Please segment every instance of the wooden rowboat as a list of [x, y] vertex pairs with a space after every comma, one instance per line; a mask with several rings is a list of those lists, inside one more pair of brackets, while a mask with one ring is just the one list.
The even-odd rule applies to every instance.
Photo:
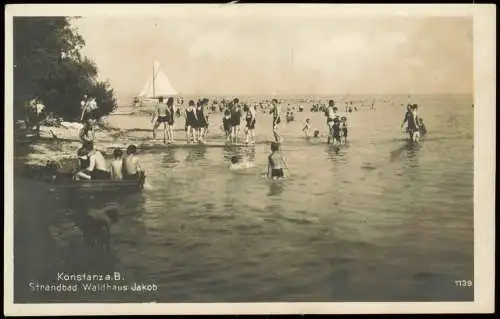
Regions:
[[48, 179], [45, 181], [49, 184], [50, 190], [62, 189], [75, 191], [104, 192], [102, 191], [121, 192], [138, 191], [143, 190], [146, 178], [144, 173], [136, 180], [121, 180], [117, 181], [113, 180], [73, 180], [69, 178], [58, 178]]

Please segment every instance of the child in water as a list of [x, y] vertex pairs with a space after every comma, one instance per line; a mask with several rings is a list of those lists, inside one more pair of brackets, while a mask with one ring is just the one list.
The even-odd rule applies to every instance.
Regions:
[[311, 126], [311, 120], [308, 118], [307, 117], [305, 124], [305, 125], [302, 131], [304, 132], [306, 137], [309, 137], [312, 129]]
[[267, 176], [275, 180], [280, 179], [285, 179], [284, 169], [288, 167], [287, 166], [285, 161], [283, 157], [279, 151], [279, 144], [275, 142], [271, 142], [271, 153], [268, 157], [268, 165]]
[[418, 122], [420, 134], [421, 137], [425, 136], [427, 134], [427, 130], [424, 123], [422, 118], [418, 118]]
[[342, 144], [346, 144], [347, 142], [348, 131], [347, 124], [347, 117], [343, 116], [341, 118], [341, 134], [341, 142]]
[[111, 178], [113, 180], [123, 180], [123, 174], [122, 170], [123, 164], [123, 158], [122, 160], [123, 152], [119, 149], [118, 148], [113, 151], [113, 158], [114, 158], [110, 165], [109, 169]]

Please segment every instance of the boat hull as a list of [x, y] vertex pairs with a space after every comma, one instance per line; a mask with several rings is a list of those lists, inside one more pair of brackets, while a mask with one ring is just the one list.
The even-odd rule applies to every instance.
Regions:
[[146, 177], [143, 173], [137, 180], [122, 180], [118, 181], [108, 180], [89, 180], [75, 181], [67, 179], [61, 179], [59, 180], [55, 179], [51, 181], [46, 181], [49, 185], [50, 190], [62, 189], [81, 192], [120, 192], [141, 191], [144, 187]]

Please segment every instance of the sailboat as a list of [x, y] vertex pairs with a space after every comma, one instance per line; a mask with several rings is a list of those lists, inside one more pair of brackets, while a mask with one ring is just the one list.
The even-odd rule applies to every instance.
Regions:
[[174, 88], [171, 83], [169, 79], [166, 75], [161, 68], [161, 64], [155, 60], [153, 63], [153, 71], [151, 76], [147, 79], [145, 84], [140, 92], [134, 100], [142, 106], [144, 102], [150, 102], [154, 103], [158, 97], [168, 97], [177, 96], [178, 92]]

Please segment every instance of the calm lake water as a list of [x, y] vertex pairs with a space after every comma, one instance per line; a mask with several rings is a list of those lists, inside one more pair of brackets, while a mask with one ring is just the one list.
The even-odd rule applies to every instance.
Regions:
[[[308, 108], [282, 129], [285, 139], [282, 150], [291, 172], [291, 179], [274, 183], [260, 176], [266, 165], [267, 143], [261, 143], [251, 147], [184, 147], [140, 150], [140, 159], [148, 174], [149, 189], [133, 194], [98, 194], [75, 196], [68, 192], [48, 193], [40, 183], [16, 178], [15, 189], [15, 302], [121, 301], [196, 302], [335, 301], [458, 301], [473, 300], [473, 288], [456, 288], [454, 280], [473, 279], [473, 113], [471, 96], [421, 96], [412, 99], [421, 106], [419, 112], [424, 119], [430, 134], [418, 147], [406, 147], [399, 126], [405, 113], [400, 103], [406, 103], [406, 97], [389, 97], [387, 102], [377, 102], [375, 111], [365, 106], [350, 115], [349, 145], [339, 149], [326, 145], [324, 139], [307, 141], [300, 132], [306, 117], [312, 118], [313, 126], [325, 132], [325, 120], [322, 114], [309, 112]], [[100, 273], [117, 271], [126, 279], [119, 284], [157, 284], [157, 292], [102, 292], [50, 293], [32, 292], [28, 283], [57, 284], [57, 272], [73, 273], [82, 271]], [[109, 254], [86, 249], [81, 238], [81, 231], [72, 219], [70, 209], [101, 208], [111, 203], [120, 207], [120, 221], [112, 226], [112, 248]], [[265, 141], [271, 138], [271, 118], [259, 112], [257, 119], [257, 141]], [[252, 168], [236, 171], [228, 170], [229, 158], [237, 153], [254, 164]], [[214, 140], [220, 139], [219, 119], [214, 115], [211, 125]], [[131, 140], [151, 134], [139, 129]]]

